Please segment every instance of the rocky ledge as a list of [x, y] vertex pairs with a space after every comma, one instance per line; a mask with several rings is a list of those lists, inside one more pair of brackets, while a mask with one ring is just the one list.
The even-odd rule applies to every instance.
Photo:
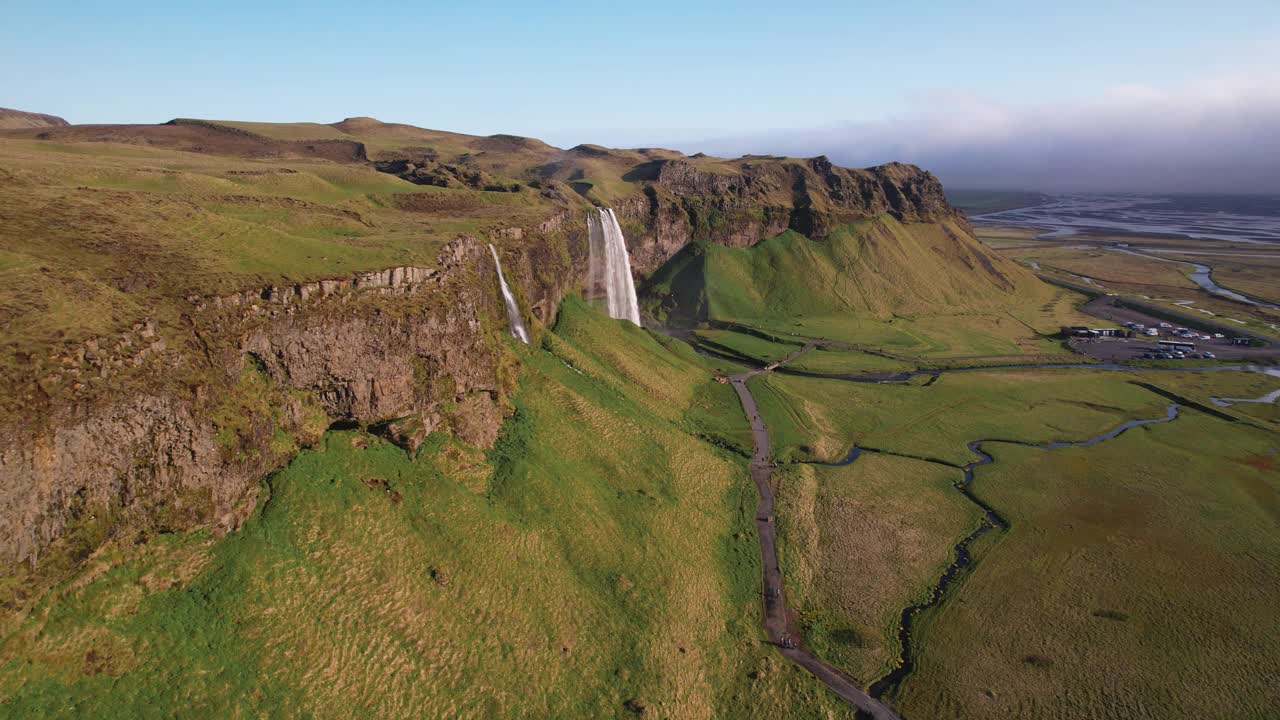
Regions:
[[[444, 247], [434, 268], [400, 267], [290, 286], [275, 286], [215, 297], [189, 296], [189, 336], [164, 342], [152, 321], [142, 321], [120, 338], [93, 340], [89, 346], [62, 353], [46, 383], [76, 383], [86, 392], [67, 392], [32, 418], [7, 420], [0, 433], [0, 554], [6, 564], [35, 563], [49, 551], [80, 558], [110, 533], [160, 531], [206, 525], [221, 533], [238, 527], [254, 508], [261, 480], [337, 422], [383, 427], [410, 448], [435, 429], [480, 448], [493, 445], [515, 382], [500, 326], [506, 321], [486, 240], [463, 236]], [[539, 320], [552, 315], [573, 274], [573, 253], [566, 247], [586, 245], [556, 219], [518, 234], [533, 240], [526, 253], [504, 258], [525, 304]], [[88, 374], [111, 391], [90, 392]], [[514, 234], [507, 227], [494, 235], [497, 240]]]

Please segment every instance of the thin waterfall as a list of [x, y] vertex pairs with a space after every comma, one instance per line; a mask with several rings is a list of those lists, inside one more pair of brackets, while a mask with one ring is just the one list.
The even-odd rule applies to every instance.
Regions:
[[598, 215], [588, 213], [589, 237], [589, 259], [588, 278], [589, 288], [593, 291], [603, 287], [608, 314], [612, 318], [629, 320], [637, 326], [641, 325], [636, 292], [624, 236], [613, 210], [609, 208], [598, 208]]
[[526, 344], [530, 343], [529, 335], [522, 319], [518, 305], [505, 279], [497, 252], [493, 245], [489, 245], [496, 267], [501, 290], [506, 307], [509, 323], [509, 332], [516, 338]]

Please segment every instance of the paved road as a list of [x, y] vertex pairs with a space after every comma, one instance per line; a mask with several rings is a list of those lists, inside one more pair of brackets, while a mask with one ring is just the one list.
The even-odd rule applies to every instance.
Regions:
[[[752, 429], [754, 450], [749, 471], [761, 497], [755, 517], [761, 551], [763, 574], [764, 623], [768, 640], [777, 646], [782, 655], [807, 670], [834, 692], [862, 712], [877, 720], [898, 720], [898, 715], [885, 704], [873, 698], [854, 681], [835, 668], [821, 661], [802, 647], [783, 647], [784, 638], [799, 642], [802, 637], [787, 611], [782, 575], [778, 561], [771, 476], [773, 468], [769, 435], [746, 381], [770, 370], [758, 369], [731, 376], [730, 380], [739, 397]], [[812, 341], [774, 365], [781, 365], [791, 361], [821, 343]]]

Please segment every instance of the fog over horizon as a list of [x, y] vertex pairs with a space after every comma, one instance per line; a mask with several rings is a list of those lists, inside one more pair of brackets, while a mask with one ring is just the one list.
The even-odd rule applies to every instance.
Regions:
[[1224, 77], [1200, 80], [1170, 89], [1139, 85], [1114, 86], [1093, 97], [1022, 106], [994, 102], [974, 93], [947, 93], [918, 98], [909, 111], [877, 121], [822, 128], [787, 130], [674, 144], [679, 150], [735, 157], [743, 154], [826, 155], [836, 164], [859, 167], [894, 161], [913, 163], [936, 174], [947, 188], [1029, 190], [1048, 192], [1182, 192], [1280, 194], [1280, 78]]

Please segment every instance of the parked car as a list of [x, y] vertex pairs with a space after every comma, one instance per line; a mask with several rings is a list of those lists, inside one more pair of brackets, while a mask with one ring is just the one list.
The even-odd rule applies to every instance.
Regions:
[[1216, 359], [1216, 355], [1213, 353], [1207, 351], [1203, 353], [1202, 357], [1206, 359]]
[[1221, 339], [1225, 338], [1225, 335], [1221, 333], [1213, 333], [1213, 338], [1217, 339]]

